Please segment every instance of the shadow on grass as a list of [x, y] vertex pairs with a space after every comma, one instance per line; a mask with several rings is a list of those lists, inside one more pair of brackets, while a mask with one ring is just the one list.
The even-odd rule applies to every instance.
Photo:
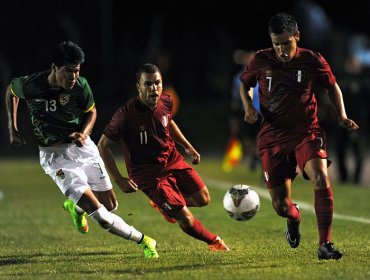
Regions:
[[34, 263], [45, 262], [45, 260], [41, 261], [35, 259], [39, 258], [50, 258], [49, 262], [51, 262], [56, 259], [62, 257], [62, 258], [66, 257], [70, 258], [71, 257], [76, 257], [74, 258], [89, 256], [93, 257], [94, 256], [104, 256], [108, 255], [110, 256], [119, 254], [119, 253], [107, 251], [101, 251], [97, 252], [76, 252], [75, 254], [70, 252], [66, 253], [41, 253], [33, 254], [18, 256], [19, 255], [13, 256], [1, 256], [0, 259], [0, 266], [14, 265], [21, 264]]

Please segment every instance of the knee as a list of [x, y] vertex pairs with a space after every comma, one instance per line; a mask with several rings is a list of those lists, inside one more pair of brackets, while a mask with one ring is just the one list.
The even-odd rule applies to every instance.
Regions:
[[318, 190], [322, 189], [326, 189], [330, 184], [330, 182], [328, 174], [324, 172], [320, 171], [321, 172], [317, 172], [313, 178], [312, 179], [312, 180], [314, 184], [315, 189], [319, 189]]
[[202, 207], [207, 205], [209, 204], [211, 199], [209, 194], [208, 192], [204, 194], [198, 202], [198, 207]]
[[207, 188], [206, 187], [201, 191], [201, 195], [200, 196], [196, 201], [198, 207], [202, 207], [207, 205], [209, 204], [211, 200], [209, 192]]

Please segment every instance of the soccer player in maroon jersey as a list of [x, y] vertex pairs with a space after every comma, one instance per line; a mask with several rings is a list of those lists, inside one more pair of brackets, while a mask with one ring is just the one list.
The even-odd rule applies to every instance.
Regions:
[[[153, 64], [144, 64], [139, 69], [136, 76], [137, 80], [136, 86], [138, 91], [138, 96], [129, 100], [124, 106], [118, 109], [106, 127], [98, 144], [99, 151], [105, 163], [106, 168], [113, 179], [124, 193], [134, 192], [140, 189], [149, 197], [151, 206], [156, 208], [169, 222], [178, 223], [181, 229], [187, 234], [199, 240], [206, 242], [209, 246], [210, 250], [215, 251], [230, 250], [219, 236], [208, 231], [198, 219], [194, 217], [188, 207], [202, 207], [209, 203], [210, 197], [207, 187], [197, 173], [185, 160], [175, 146], [175, 141], [184, 148], [186, 153], [192, 157], [192, 163], [197, 165], [200, 161], [200, 156], [182, 133], [172, 118], [172, 108], [173, 104], [170, 96], [162, 93], [163, 88], [161, 70]], [[123, 177], [117, 167], [111, 148], [116, 143], [121, 144], [128, 174], [128, 178]]]
[[268, 28], [273, 47], [258, 51], [255, 56], [240, 77], [242, 83], [240, 91], [245, 109], [245, 121], [252, 124], [257, 121], [257, 113], [252, 104], [251, 91], [258, 81], [259, 87], [260, 109], [263, 119], [258, 141], [258, 148], [266, 184], [272, 200], [272, 204], [278, 215], [287, 218], [286, 239], [292, 248], [298, 247], [300, 240], [300, 233], [299, 228], [301, 217], [299, 206], [292, 202], [291, 193], [291, 184], [296, 176], [296, 165], [300, 168], [305, 179], [309, 179], [314, 183], [315, 207], [319, 236], [318, 259], [338, 259], [342, 258], [342, 253], [334, 247], [330, 239], [333, 213], [333, 196], [327, 168], [329, 162], [326, 150], [326, 145], [324, 132], [320, 127], [317, 117], [317, 103], [313, 89], [313, 83], [326, 88], [331, 100], [337, 111], [339, 125], [348, 130], [354, 130], [358, 128], [357, 124], [347, 117], [343, 101], [341, 90], [338, 85], [329, 65], [321, 54], [296, 46], [300, 39], [300, 34], [297, 23], [293, 16], [283, 13], [275, 14], [270, 20]]

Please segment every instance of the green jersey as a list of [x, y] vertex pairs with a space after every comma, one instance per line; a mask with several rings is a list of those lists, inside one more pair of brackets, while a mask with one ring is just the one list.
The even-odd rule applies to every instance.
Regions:
[[69, 134], [73, 132], [79, 132], [82, 128], [83, 115], [93, 109], [95, 104], [91, 90], [86, 79], [80, 76], [74, 86], [71, 90], [50, 88], [47, 79], [50, 71], [39, 72], [28, 76], [19, 77], [12, 80], [10, 89], [13, 95], [21, 99], [25, 99], [28, 109], [29, 109], [34, 130], [33, 130], [40, 146], [50, 146], [56, 143], [65, 142], [71, 142]]

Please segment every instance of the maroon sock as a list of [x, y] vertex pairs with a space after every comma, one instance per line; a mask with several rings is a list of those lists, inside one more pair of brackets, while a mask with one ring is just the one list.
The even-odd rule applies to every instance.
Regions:
[[295, 207], [293, 203], [290, 203], [290, 205], [287, 211], [286, 217], [288, 218], [289, 222], [298, 222], [301, 218], [301, 216], [299, 210]]
[[195, 219], [192, 227], [188, 228], [183, 228], [181, 227], [182, 230], [189, 235], [197, 239], [205, 242], [209, 244], [216, 239], [217, 235], [214, 234], [208, 231], [202, 224], [199, 220]]
[[316, 214], [319, 234], [319, 244], [330, 241], [331, 228], [332, 224], [334, 204], [333, 201], [333, 195], [331, 187], [326, 188], [328, 189], [320, 190], [315, 190], [315, 206], [314, 204]]

